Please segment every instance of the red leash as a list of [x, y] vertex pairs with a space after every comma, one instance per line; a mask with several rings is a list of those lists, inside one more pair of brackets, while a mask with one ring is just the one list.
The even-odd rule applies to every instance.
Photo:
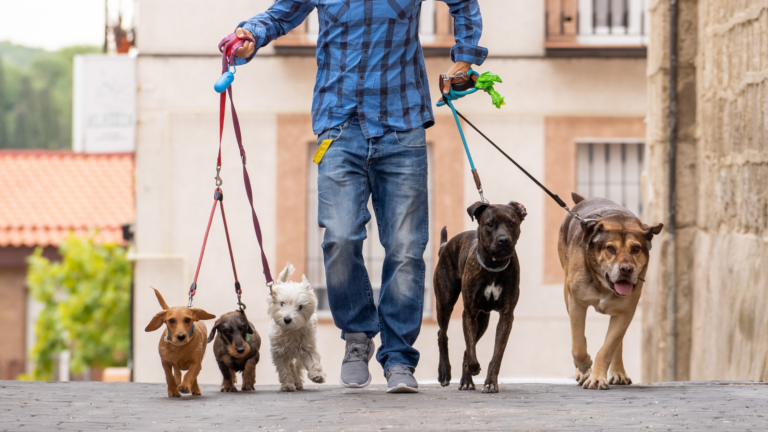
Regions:
[[[227, 92], [229, 95], [234, 129], [242, 163], [245, 188], [251, 209], [253, 224], [260, 249], [262, 264], [267, 287], [272, 291], [273, 280], [264, 250], [260, 224], [253, 203], [253, 196], [250, 178], [246, 168], [246, 155], [242, 142], [242, 138], [239, 120], [237, 116], [232, 95], [232, 89], [231, 84], [225, 92], [221, 92], [220, 103], [220, 140], [217, 159], [216, 187], [213, 205], [206, 230], [202, 247], [193, 282], [189, 291], [189, 308], [197, 288], [197, 281], [217, 201], [220, 207], [235, 280], [235, 289], [238, 299], [238, 305], [242, 311], [246, 306], [241, 301], [241, 288], [238, 280], [223, 204], [223, 193], [220, 187], [222, 183], [220, 176], [221, 164], [221, 152], [226, 104]], [[234, 52], [243, 45], [244, 41], [231, 34], [221, 41], [219, 48], [223, 55], [222, 60], [222, 73], [228, 72], [229, 68], [234, 65]], [[245, 40], [254, 41], [249, 36]]]

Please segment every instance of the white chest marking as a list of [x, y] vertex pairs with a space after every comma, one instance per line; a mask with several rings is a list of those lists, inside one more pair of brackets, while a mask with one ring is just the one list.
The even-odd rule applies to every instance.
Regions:
[[486, 299], [490, 301], [492, 298], [494, 302], [495, 301], [500, 298], [500, 293], [501, 295], [502, 288], [494, 283], [488, 286], [487, 286], [484, 292]]

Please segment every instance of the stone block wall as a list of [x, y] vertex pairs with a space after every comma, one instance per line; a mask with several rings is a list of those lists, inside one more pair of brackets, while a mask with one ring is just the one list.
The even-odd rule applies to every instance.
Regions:
[[[728, 0], [679, 0], [677, 114], [677, 153], [675, 270], [677, 335], [676, 342], [676, 380], [768, 380], [768, 233], [768, 73], [768, 1]], [[649, 176], [650, 214], [654, 220], [666, 221], [668, 193], [668, 154], [669, 0], [651, 1], [652, 42], [649, 48], [649, 112], [648, 141], [650, 145]], [[644, 339], [643, 368], [645, 381], [668, 380], [669, 324], [667, 314], [668, 245], [656, 242], [644, 301], [643, 327]]]

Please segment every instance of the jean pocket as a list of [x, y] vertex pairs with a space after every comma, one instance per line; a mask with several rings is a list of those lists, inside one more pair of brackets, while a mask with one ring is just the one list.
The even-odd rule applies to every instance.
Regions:
[[341, 137], [343, 133], [343, 129], [342, 125], [338, 125], [329, 129], [322, 133], [318, 137], [317, 144], [318, 146], [324, 141], [329, 139], [333, 141], [337, 140]]
[[419, 127], [408, 131], [395, 131], [394, 136], [397, 143], [405, 147], [416, 148], [426, 147], [426, 139], [425, 130], [423, 127]]

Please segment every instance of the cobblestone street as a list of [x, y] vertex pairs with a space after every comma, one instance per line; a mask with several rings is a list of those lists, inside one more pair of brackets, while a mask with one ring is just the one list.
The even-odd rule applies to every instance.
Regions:
[[22, 431], [75, 430], [214, 430], [255, 430], [278, 431], [338, 430], [351, 431], [384, 430], [613, 430], [617, 429], [646, 430], [712, 429], [729, 430], [768, 430], [768, 385], [751, 383], [699, 383], [614, 386], [608, 391], [586, 391], [575, 385], [531, 384], [503, 384], [498, 395], [486, 395], [479, 392], [460, 392], [455, 385], [444, 389], [435, 385], [423, 386], [420, 394], [386, 394], [382, 385], [360, 390], [344, 389], [334, 385], [313, 386], [299, 393], [281, 393], [276, 387], [266, 386], [249, 393], [221, 393], [216, 386], [203, 386], [203, 397], [166, 398], [165, 385], [132, 383], [55, 383], [0, 381], [0, 430]]

